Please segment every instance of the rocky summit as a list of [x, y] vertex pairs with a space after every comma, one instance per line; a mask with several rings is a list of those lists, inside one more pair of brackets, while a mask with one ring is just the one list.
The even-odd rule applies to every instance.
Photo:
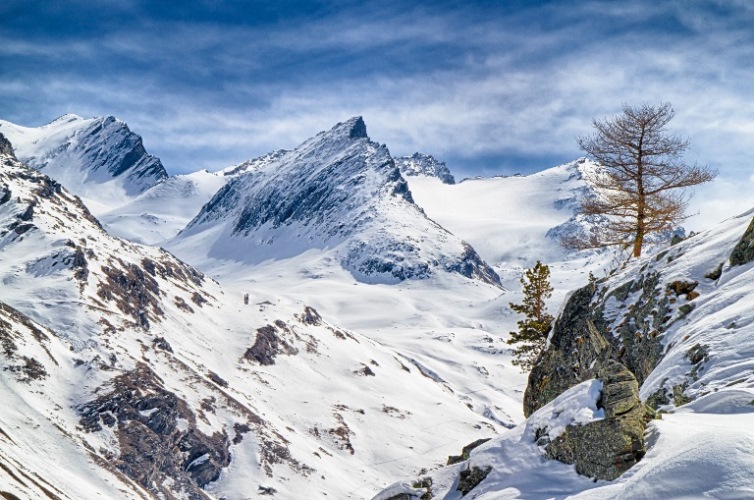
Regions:
[[159, 159], [147, 153], [140, 136], [132, 132], [125, 123], [112, 116], [87, 119], [69, 113], [42, 127], [24, 127], [0, 120], [0, 131], [14, 144], [16, 156], [28, 165], [43, 172], [64, 185], [76, 195], [109, 205], [120, 202], [125, 197], [133, 197], [166, 179], [168, 175]]
[[253, 263], [283, 256], [291, 257], [309, 250], [326, 253], [357, 279], [368, 282], [397, 282], [409, 279], [425, 279], [439, 272], [453, 273], [499, 287], [500, 281], [496, 273], [472, 247], [431, 220], [414, 201], [407, 183], [386, 147], [369, 139], [363, 118], [355, 117], [311, 138], [291, 151], [281, 151], [236, 169], [231, 179], [167, 247], [188, 260], [198, 259], [231, 260]]

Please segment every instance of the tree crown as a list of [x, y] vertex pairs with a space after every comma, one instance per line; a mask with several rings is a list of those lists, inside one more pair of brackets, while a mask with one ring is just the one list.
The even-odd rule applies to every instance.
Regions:
[[645, 234], [671, 229], [685, 219], [688, 200], [683, 189], [713, 180], [717, 173], [709, 167], [685, 164], [682, 157], [689, 145], [688, 141], [668, 132], [665, 127], [676, 114], [668, 102], [655, 107], [645, 103], [639, 106], [623, 105], [623, 113], [610, 119], [592, 121], [596, 132], [592, 136], [579, 138], [579, 147], [593, 160], [602, 166], [603, 170], [593, 183], [598, 192], [598, 196], [582, 200], [581, 212], [588, 215], [603, 215], [609, 217], [609, 226], [602, 229], [599, 243], [603, 245], [634, 242], [634, 255], [639, 257]]

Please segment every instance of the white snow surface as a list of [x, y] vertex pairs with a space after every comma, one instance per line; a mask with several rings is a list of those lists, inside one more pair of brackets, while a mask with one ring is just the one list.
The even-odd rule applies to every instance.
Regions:
[[[94, 433], [82, 430], [77, 409], [103, 392], [113, 378], [146, 363], [161, 379], [165, 389], [181, 397], [195, 413], [212, 397], [215, 411], [196, 423], [205, 434], [226, 430], [232, 438], [234, 425], [256, 414], [261, 420], [240, 443], [231, 445], [232, 462], [206, 490], [215, 497], [242, 498], [259, 486], [273, 487], [280, 498], [295, 498], [303, 490], [309, 498], [368, 498], [391, 480], [443, 461], [467, 442], [498, 432], [515, 421], [523, 377], [506, 366], [498, 338], [493, 338], [466, 319], [456, 320], [454, 328], [438, 327], [431, 348], [426, 348], [428, 318], [432, 318], [435, 297], [420, 288], [409, 292], [417, 302], [405, 301], [386, 285], [377, 285], [373, 295], [387, 307], [398, 303], [419, 328], [388, 332], [397, 342], [397, 348], [335, 325], [326, 318], [312, 324], [304, 321], [305, 299], [281, 292], [298, 277], [267, 281], [271, 286], [221, 285], [208, 278], [191, 278], [189, 269], [162, 250], [124, 242], [101, 231], [74, 197], [63, 190], [38, 194], [43, 178], [6, 157], [0, 173], [2, 183], [10, 190], [9, 200], [0, 206], [0, 227], [11, 227], [34, 205], [23, 232], [8, 230], [0, 240], [0, 300], [47, 328], [52, 358], [40, 350], [18, 352], [41, 362], [48, 376], [29, 382], [10, 377], [2, 378], [8, 401], [33, 401], [26, 405], [13, 403], [14, 410], [0, 412], [0, 427], [19, 448], [2, 447], [27, 475], [36, 471], [56, 486], [60, 498], [127, 497], [143, 495], [142, 488], [120, 475], [97, 471], [96, 464], [118, 454], [118, 438], [108, 426]], [[115, 283], [109, 276], [126, 276], [136, 268], [148, 275], [145, 258], [172, 271], [155, 273], [159, 311], [149, 305], [127, 314], [109, 289]], [[296, 352], [279, 354], [271, 366], [243, 358], [258, 336], [257, 329], [280, 322], [289, 330], [276, 326], [278, 333]], [[500, 289], [467, 280], [468, 289], [446, 291], [444, 297], [467, 295], [459, 310], [478, 297], [495, 298]], [[46, 471], [44, 450], [57, 443], [73, 443], [56, 455], [65, 469]], [[40, 493], [0, 474], [0, 486], [22, 497], [39, 497]], [[353, 294], [353, 282], [339, 276], [339, 294], [322, 298], [331, 305], [343, 299], [346, 287]], [[365, 303], [366, 323], [385, 325], [385, 314]], [[265, 456], [264, 449], [286, 449], [278, 463]], [[450, 342], [456, 335], [467, 350], [460, 355]], [[82, 279], [77, 254], [81, 250], [88, 272]], [[13, 331], [27, 339], [21, 320], [14, 321]], [[155, 347], [157, 339], [165, 339], [173, 353]], [[442, 374], [443, 383], [425, 375], [431, 370]], [[149, 320], [149, 329], [138, 326], [142, 315]], [[148, 405], [140, 417], [153, 418]], [[204, 298], [201, 306], [192, 298], [197, 294]], [[229, 386], [218, 386], [212, 373]]]
[[[44, 199], [33, 193], [40, 183], [24, 178], [25, 169], [5, 157], [0, 172], [13, 197], [0, 207], [0, 227], [9, 228], [35, 199], [32, 227], [21, 234], [11, 229], [0, 236], [0, 301], [19, 311], [0, 310], [0, 317], [11, 326], [18, 352], [11, 358], [1, 356], [3, 401], [9, 402], [0, 413], [0, 458], [25, 485], [0, 472], [0, 489], [24, 498], [46, 498], [40, 484], [62, 498], [137, 498], [148, 493], [123, 475], [96, 464], [118, 453], [118, 441], [111, 429], [83, 432], [76, 407], [93, 399], [96, 390], [143, 361], [197, 413], [208, 398], [216, 398], [215, 413], [197, 421], [203, 432], [228, 431], [249, 411], [265, 422], [231, 447], [232, 462], [206, 490], [213, 498], [246, 498], [260, 487], [273, 487], [282, 498], [373, 498], [382, 488], [406, 477], [390, 491], [411, 493], [413, 480], [426, 475], [433, 477], [435, 498], [460, 499], [454, 487], [460, 470], [470, 464], [494, 467], [488, 478], [466, 498], [753, 498], [751, 478], [754, 462], [754, 310], [750, 307], [754, 265], [731, 267], [726, 259], [754, 213], [747, 213], [673, 247], [666, 254], [652, 253], [612, 274], [601, 286], [616, 287], [644, 272], [661, 271], [660, 289], [678, 279], [699, 282], [693, 310], [684, 317], [674, 305], [675, 321], [664, 337], [665, 358], [641, 387], [642, 398], [684, 382], [691, 403], [678, 408], [668, 405], [662, 419], [650, 424], [647, 456], [615, 482], [596, 482], [577, 475], [572, 466], [546, 460], [532, 438], [536, 429], [546, 427], [552, 437], [570, 423], [584, 423], [602, 417], [596, 405], [600, 383], [591, 380], [571, 389], [524, 421], [520, 409], [526, 378], [512, 366], [507, 336], [517, 320], [506, 304], [520, 301], [518, 277], [538, 259], [551, 264], [556, 291], [550, 304], [555, 312], [569, 290], [584, 285], [590, 269], [600, 276], [617, 260], [607, 253], [570, 253], [556, 246], [547, 233], [572, 218], [575, 197], [587, 187], [588, 162], [578, 161], [526, 177], [467, 180], [453, 186], [420, 175], [407, 179], [415, 205], [400, 196], [387, 196], [379, 176], [356, 176], [361, 195], [342, 198], [350, 206], [367, 207], [343, 226], [365, 231], [356, 237], [338, 226], [350, 212], [328, 212], [322, 225], [323, 211], [284, 226], [260, 225], [247, 234], [233, 232], [242, 217], [235, 204], [245, 193], [292, 193], [301, 188], [286, 157], [343, 159], [343, 145], [312, 139], [296, 150], [278, 152], [218, 175], [203, 172], [171, 178], [135, 195], [115, 193], [95, 209], [109, 231], [135, 241], [157, 244], [175, 235], [219, 189], [236, 189], [222, 218], [198, 217], [169, 247], [181, 257], [212, 275], [200, 281], [156, 275], [163, 315], [150, 310], [147, 330], [98, 293], [109, 269], [143, 265], [144, 258], [185, 269], [183, 264], [160, 250], [122, 241], [101, 231], [67, 192]], [[461, 239], [471, 244], [502, 277], [505, 290], [453, 273], [435, 273], [425, 279], [400, 281], [365, 277], [343, 263], [342, 244], [356, 240], [383, 250], [382, 241], [411, 241], [434, 247], [432, 257], [458, 252]], [[277, 329], [297, 354], [279, 354], [271, 366], [243, 359], [262, 327], [282, 320], [289, 330]], [[25, 150], [40, 159], [58, 137], [70, 137], [81, 118], [61, 117], [60, 136], [28, 136]], [[472, 452], [470, 462], [443, 468], [447, 457], [481, 436], [494, 438]], [[20, 380], [22, 355], [39, 361], [49, 375], [41, 380]], [[270, 464], [260, 451], [272, 442], [287, 449], [292, 459]], [[699, 343], [709, 354], [694, 378], [687, 351]], [[83, 281], [75, 276], [75, 248], [85, 251], [89, 274]], [[388, 150], [368, 141], [364, 152], [378, 169]], [[323, 317], [316, 325], [305, 322], [305, 306], [314, 307]], [[175, 352], [167, 353], [152, 346], [155, 339], [164, 338]], [[722, 262], [724, 271], [718, 281], [703, 277]], [[207, 299], [201, 307], [190, 299], [195, 292]], [[29, 325], [35, 325], [47, 340], [37, 340]], [[288, 168], [290, 176], [276, 177], [274, 172]], [[184, 432], [190, 423], [181, 419], [176, 425]], [[620, 306], [616, 303], [614, 321], [620, 321]], [[221, 388], [209, 373], [229, 384]]]
[[189, 174], [173, 176], [114, 209], [104, 210], [96, 215], [110, 234], [135, 242], [152, 245], [158, 245], [176, 236], [227, 181], [223, 176], [203, 170]]

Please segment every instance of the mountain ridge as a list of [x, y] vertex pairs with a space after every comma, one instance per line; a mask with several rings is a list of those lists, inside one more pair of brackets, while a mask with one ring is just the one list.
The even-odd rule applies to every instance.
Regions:
[[[452, 272], [499, 287], [499, 278], [478, 256], [471, 246], [461, 241], [426, 217], [422, 209], [415, 204], [407, 184], [385, 146], [370, 141], [362, 117], [354, 117], [314, 136], [298, 147], [242, 175], [234, 177], [204, 206], [202, 210], [168, 246], [179, 254], [187, 247], [205, 246], [207, 257], [257, 263], [274, 255], [278, 258], [308, 249], [334, 250], [343, 267], [350, 270], [357, 279], [399, 281], [411, 278], [426, 278], [437, 270]], [[212, 234], [212, 243], [201, 242], [200, 233]], [[245, 248], [243, 254], [232, 249]]]

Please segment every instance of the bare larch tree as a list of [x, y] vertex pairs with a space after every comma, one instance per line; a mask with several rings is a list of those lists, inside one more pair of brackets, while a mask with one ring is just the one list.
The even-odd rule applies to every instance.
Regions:
[[610, 223], [599, 230], [598, 243], [602, 245], [622, 244], [627, 246], [633, 244], [633, 257], [640, 257], [645, 236], [650, 233], [672, 229], [687, 217], [685, 213], [689, 200], [683, 189], [713, 180], [717, 173], [709, 167], [685, 164], [681, 156], [688, 147], [688, 141], [671, 134], [664, 128], [675, 115], [671, 104], [665, 102], [656, 107], [646, 104], [638, 106], [623, 105], [623, 113], [611, 119], [592, 121], [596, 131], [592, 136], [579, 138], [579, 145], [589, 158], [603, 166], [594, 183], [598, 196], [582, 199], [580, 213], [606, 216]]

